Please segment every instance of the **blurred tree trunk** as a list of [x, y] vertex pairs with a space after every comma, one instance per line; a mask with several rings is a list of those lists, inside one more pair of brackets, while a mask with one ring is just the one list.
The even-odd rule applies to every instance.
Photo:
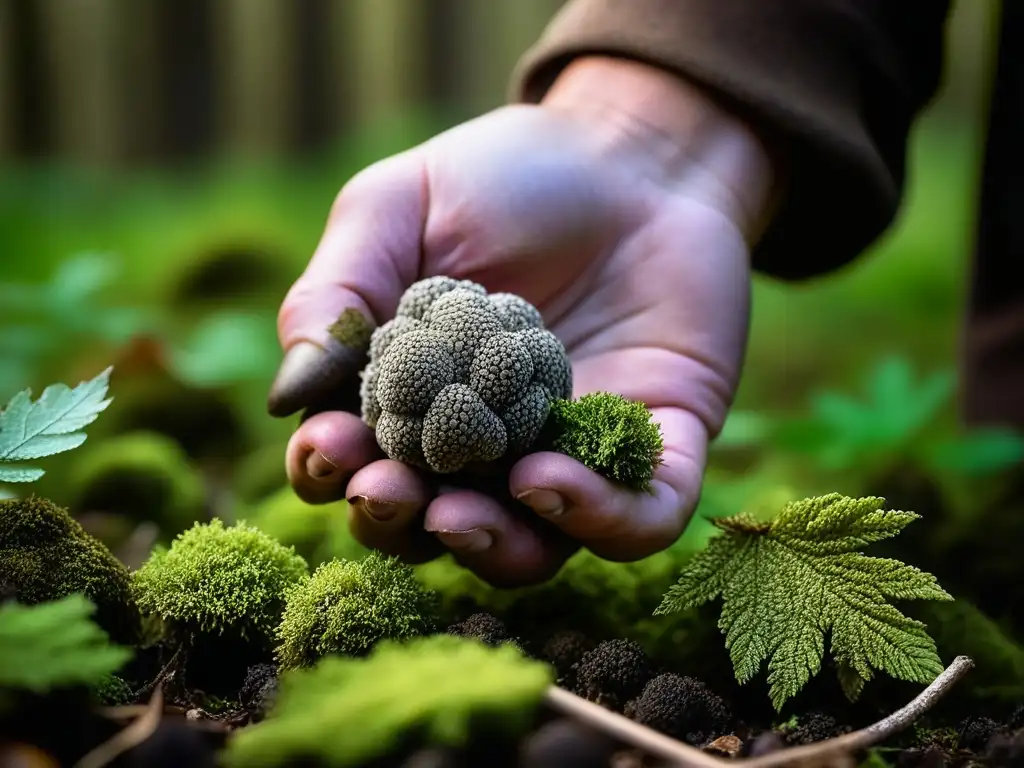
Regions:
[[331, 103], [332, 129], [338, 133], [350, 121], [365, 126], [394, 116], [412, 106], [419, 106], [424, 98], [424, 59], [426, 52], [422, 33], [430, 4], [419, 0], [329, 0], [328, 98]]
[[15, 154], [17, 142], [16, 129], [17, 125], [16, 106], [14, 62], [12, 55], [1, 55], [5, 51], [10, 51], [13, 44], [12, 0], [0, 0], [0, 161]]
[[458, 0], [458, 28], [452, 30], [452, 42], [459, 48], [458, 53], [460, 79], [453, 85], [460, 108], [474, 114], [497, 107], [505, 103], [512, 67], [529, 46], [533, 44], [562, 3], [562, 0], [491, 0], [485, 3], [478, 0]]
[[122, 141], [121, 120], [125, 106], [120, 97], [119, 76], [122, 72], [117, 60], [120, 19], [113, 0], [37, 0], [43, 34], [40, 39], [46, 92], [39, 96], [50, 101], [50, 138], [54, 153], [65, 159], [83, 163], [111, 165], [117, 162]]
[[214, 5], [217, 66], [215, 74], [218, 79], [217, 145], [223, 150], [244, 155], [281, 154], [289, 148], [297, 99], [294, 77], [296, 66], [296, 16], [294, 3], [278, 0], [218, 0]]

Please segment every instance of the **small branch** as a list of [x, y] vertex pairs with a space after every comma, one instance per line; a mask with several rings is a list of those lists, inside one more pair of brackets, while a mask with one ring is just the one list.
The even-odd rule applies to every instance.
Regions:
[[144, 742], [153, 735], [160, 723], [163, 707], [162, 689], [158, 686], [155, 690], [147, 706], [146, 712], [107, 741], [101, 744], [85, 755], [75, 764], [75, 768], [103, 768], [111, 763], [122, 754]]
[[141, 698], [165, 683], [179, 672], [184, 660], [186, 643], [182, 642], [178, 646], [168, 662], [164, 666], [153, 680], [148, 683], [135, 693], [136, 699]]
[[741, 761], [749, 768], [773, 768], [804, 764], [822, 764], [821, 759], [830, 754], [841, 753], [850, 754], [878, 744], [909, 727], [934, 705], [943, 696], [969, 671], [974, 667], [974, 663], [968, 656], [958, 656], [935, 680], [908, 704], [874, 724], [845, 735], [804, 746], [791, 748], [752, 759]]
[[679, 768], [720, 768], [724, 766], [741, 764], [747, 768], [773, 768], [806, 766], [842, 765], [843, 757], [878, 744], [913, 724], [959, 681], [975, 665], [969, 657], [959, 656], [924, 690], [908, 704], [873, 725], [845, 735], [804, 746], [791, 748], [750, 759], [721, 759], [663, 734], [555, 686], [548, 690], [545, 700], [552, 709], [573, 718], [660, 759], [668, 761]]
[[593, 727], [600, 731], [648, 753], [653, 756], [687, 768], [717, 768], [737, 761], [725, 761], [703, 752], [696, 748], [647, 727], [556, 686], [552, 686], [545, 695], [546, 702], [552, 709]]

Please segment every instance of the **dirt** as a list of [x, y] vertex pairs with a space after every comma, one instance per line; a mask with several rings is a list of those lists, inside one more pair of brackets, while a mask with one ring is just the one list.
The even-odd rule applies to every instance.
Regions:
[[[230, 731], [263, 720], [277, 693], [277, 671], [269, 659], [255, 662], [236, 678], [232, 693], [214, 695], [195, 686], [188, 653], [174, 655], [176, 649], [158, 646], [140, 654], [126, 673], [149, 682], [137, 691], [135, 706], [97, 709], [84, 693], [64, 692], [44, 697], [26, 696], [0, 729], [0, 765], [71, 765], [87, 751], [117, 736], [144, 709], [156, 681], [160, 680], [164, 714], [152, 734], [106, 765], [115, 766], [212, 766]], [[791, 726], [746, 719], [738, 697], [724, 695], [702, 680], [659, 668], [647, 660], [634, 642], [621, 639], [599, 644], [570, 630], [530, 639], [516, 637], [496, 617], [477, 614], [447, 628], [453, 634], [475, 636], [488, 643], [513, 642], [530, 655], [550, 662], [555, 667], [559, 686], [718, 757], [744, 758], [839, 736], [863, 725], [846, 722], [827, 711], [808, 710]], [[485, 733], [465, 750], [417, 749], [366, 764], [366, 768], [467, 768], [474, 766], [529, 768], [649, 768], [664, 765], [604, 733], [544, 707], [533, 730], [516, 744], [503, 744]], [[955, 721], [923, 723], [876, 752], [884, 763], [899, 768], [929, 768], [978, 765], [1024, 767], [1024, 706], [1009, 714], [980, 713]], [[30, 744], [51, 757], [50, 763], [37, 756], [24, 763]], [[205, 667], [209, 659], [194, 657]]]

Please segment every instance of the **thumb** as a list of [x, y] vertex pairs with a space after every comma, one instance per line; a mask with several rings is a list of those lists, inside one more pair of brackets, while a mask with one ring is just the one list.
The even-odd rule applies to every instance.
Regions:
[[412, 150], [374, 164], [352, 178], [340, 192], [332, 208], [324, 234], [308, 266], [285, 297], [278, 317], [278, 334], [285, 354], [268, 396], [268, 411], [275, 417], [287, 416], [305, 408], [318, 405], [354, 381], [365, 361], [370, 335], [375, 327], [393, 314], [403, 291], [416, 280], [420, 264], [421, 238], [427, 207], [423, 164], [419, 153]]

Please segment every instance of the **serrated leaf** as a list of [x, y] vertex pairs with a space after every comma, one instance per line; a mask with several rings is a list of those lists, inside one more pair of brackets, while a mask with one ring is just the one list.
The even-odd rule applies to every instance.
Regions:
[[35, 468], [10, 466], [9, 462], [41, 458], [77, 448], [85, 441], [86, 436], [82, 429], [93, 422], [112, 400], [106, 398], [112, 368], [107, 368], [94, 378], [79, 384], [72, 389], [62, 383], [48, 386], [36, 402], [31, 401], [31, 390], [24, 390], [16, 394], [0, 414], [0, 482], [30, 482], [43, 476], [44, 470]]
[[953, 600], [931, 575], [895, 560], [869, 557], [858, 551], [866, 545], [895, 535], [918, 515], [908, 512], [883, 510], [881, 498], [852, 499], [837, 493], [787, 504], [773, 522], [762, 524], [740, 515], [717, 522], [725, 533], [710, 542], [708, 548], [689, 563], [654, 613], [663, 614], [699, 605], [721, 596], [723, 601], [719, 622], [739, 683], [749, 682], [767, 659], [771, 701], [778, 710], [820, 670], [827, 635], [831, 632], [831, 652], [838, 664], [842, 689], [853, 699], [877, 669], [902, 680], [927, 683], [943, 670], [936, 649], [923, 624], [903, 615], [887, 599]]
[[90, 619], [95, 607], [88, 599], [78, 593], [59, 600], [28, 606], [11, 601], [0, 606], [0, 689], [29, 691], [41, 694], [56, 688], [83, 685], [94, 685], [123, 666], [133, 655], [129, 649], [113, 645], [106, 634]]

